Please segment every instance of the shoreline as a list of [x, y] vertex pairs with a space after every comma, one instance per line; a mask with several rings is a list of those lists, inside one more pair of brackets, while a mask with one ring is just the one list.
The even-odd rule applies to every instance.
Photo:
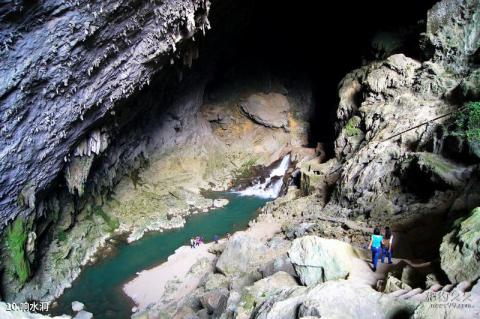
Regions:
[[[194, 290], [198, 285], [204, 273], [212, 271], [217, 257], [215, 254], [209, 252], [209, 249], [219, 247], [227, 243], [228, 239], [222, 238], [217, 245], [211, 241], [193, 249], [188, 246], [182, 246], [175, 250], [174, 254], [170, 255], [166, 261], [156, 266], [137, 273], [136, 277], [127, 282], [123, 286], [123, 291], [135, 304], [138, 312], [145, 310], [151, 305], [160, 306], [165, 306], [173, 302], [180, 300]], [[244, 233], [258, 240], [266, 240], [272, 237], [277, 233], [281, 231], [281, 225], [278, 221], [272, 220], [267, 220], [257, 221], [258, 217], [251, 221], [247, 229], [237, 231], [231, 234]], [[167, 289], [174, 287], [173, 292]], [[156, 289], [151, 289], [153, 284]], [[206, 264], [195, 267], [202, 263]]]
[[[146, 235], [153, 233], [162, 233], [166, 231], [173, 231], [177, 229], [181, 229], [186, 223], [188, 218], [194, 215], [201, 214], [207, 214], [215, 210], [224, 207], [222, 206], [217, 207], [213, 205], [213, 197], [212, 204], [205, 212], [205, 207], [196, 207], [186, 211], [178, 215], [174, 219], [181, 219], [181, 222], [177, 223], [171, 221], [167, 224], [156, 227], [149, 228], [141, 232], [141, 236], [135, 236], [132, 240], [132, 236], [135, 232], [135, 227], [121, 227], [125, 225], [121, 225], [116, 230], [109, 234], [99, 237], [89, 253], [85, 255], [82, 261], [74, 271], [69, 279], [56, 286], [54, 290], [54, 294], [43, 296], [42, 300], [48, 302], [52, 309], [56, 307], [57, 300], [61, 298], [65, 290], [71, 288], [75, 281], [79, 278], [85, 267], [95, 266], [96, 263], [114, 255], [116, 250], [120, 244], [124, 244], [129, 245], [141, 239]], [[220, 193], [225, 193], [229, 191], [221, 191]]]

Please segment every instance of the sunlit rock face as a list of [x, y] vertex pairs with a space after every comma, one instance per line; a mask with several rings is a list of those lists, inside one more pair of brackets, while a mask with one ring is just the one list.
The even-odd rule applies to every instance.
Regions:
[[[205, 32], [209, 27], [208, 14], [210, 5], [208, 0], [189, 1], [171, 0], [165, 1], [102, 1], [94, 3], [87, 1], [45, 1], [40, 3], [24, 1], [19, 1], [1, 5], [1, 39], [0, 91], [0, 150], [0, 216], [3, 226], [20, 212], [26, 213], [31, 212], [52, 181], [72, 158], [80, 153], [89, 157], [100, 153], [108, 141], [106, 134], [102, 137], [95, 133], [92, 126], [100, 126], [99, 121], [113, 115], [112, 109], [118, 102], [130, 96], [149, 83], [151, 77], [165, 66], [177, 61], [191, 63], [194, 53], [193, 39], [197, 32]], [[74, 159], [69, 175], [74, 181], [69, 183], [70, 188], [81, 193], [80, 181], [83, 177], [79, 166], [86, 167], [88, 160], [80, 166]]]

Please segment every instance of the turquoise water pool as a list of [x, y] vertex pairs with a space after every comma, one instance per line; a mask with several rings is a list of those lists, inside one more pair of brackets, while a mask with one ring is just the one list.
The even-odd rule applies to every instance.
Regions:
[[115, 319], [130, 318], [131, 314], [131, 309], [134, 305], [128, 297], [122, 292], [122, 286], [135, 276], [136, 272], [155, 266], [163, 262], [179, 247], [189, 243], [189, 239], [195, 236], [201, 236], [207, 241], [211, 241], [214, 235], [222, 236], [240, 229], [244, 229], [248, 226], [248, 222], [257, 216], [257, 210], [265, 204], [268, 200], [259, 197], [241, 196], [235, 194], [227, 193], [220, 196], [229, 199], [229, 204], [224, 207], [205, 213], [194, 215], [188, 218], [183, 228], [161, 232], [154, 232], [146, 234], [143, 238], [130, 244], [123, 242], [118, 244], [114, 254], [85, 267], [78, 278], [74, 281], [71, 288], [65, 290], [63, 294], [57, 301], [58, 305], [52, 308], [51, 314], [73, 314], [70, 302], [79, 301], [85, 304], [86, 310], [93, 313], [95, 319]]

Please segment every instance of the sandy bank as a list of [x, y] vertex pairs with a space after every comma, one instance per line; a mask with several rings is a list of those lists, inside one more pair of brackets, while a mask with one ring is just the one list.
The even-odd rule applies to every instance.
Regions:
[[[177, 249], [174, 254], [170, 256], [166, 262], [153, 268], [139, 272], [137, 276], [132, 280], [124, 285], [123, 290], [135, 303], [141, 311], [151, 304], [168, 303], [178, 300], [185, 296], [197, 287], [203, 274], [213, 269], [214, 265], [215, 255], [207, 251], [214, 243], [207, 243], [193, 249], [188, 246], [183, 246]], [[265, 241], [270, 238], [276, 233], [280, 231], [281, 225], [273, 221], [265, 221], [255, 223], [245, 231], [249, 236], [262, 241]], [[224, 238], [221, 242], [226, 241]]]

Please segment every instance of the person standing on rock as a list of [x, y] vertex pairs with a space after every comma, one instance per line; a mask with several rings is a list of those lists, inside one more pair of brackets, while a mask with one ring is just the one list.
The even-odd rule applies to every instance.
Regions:
[[191, 248], [195, 248], [195, 241], [192, 237], [190, 240], [190, 246]]
[[377, 266], [378, 258], [381, 251], [381, 245], [383, 238], [383, 237], [380, 233], [380, 229], [377, 227], [374, 228], [374, 233], [371, 237], [371, 239], [368, 248], [371, 250], [372, 254], [372, 269], [375, 273]]
[[385, 234], [382, 240], [382, 251], [381, 262], [384, 263], [384, 258], [387, 257], [388, 259], [388, 263], [392, 265], [392, 248], [393, 236], [389, 226], [385, 227]]

